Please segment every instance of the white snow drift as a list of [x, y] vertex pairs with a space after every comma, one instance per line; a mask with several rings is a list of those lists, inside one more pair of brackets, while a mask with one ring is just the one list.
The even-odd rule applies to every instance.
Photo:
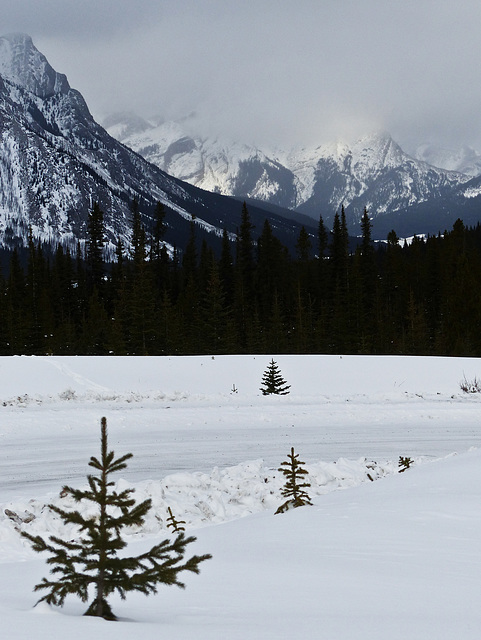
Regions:
[[[459, 381], [481, 375], [480, 359], [311, 356], [280, 356], [275, 358], [292, 391], [287, 397], [263, 396], [258, 388], [271, 355], [179, 358], [0, 358], [0, 609], [5, 637], [129, 638], [135, 633], [144, 639], [261, 639], [293, 637], [360, 640], [388, 638], [478, 639], [481, 619], [477, 596], [480, 571], [481, 505], [480, 396], [462, 394]], [[197, 538], [195, 551], [214, 555], [197, 576], [188, 577], [186, 592], [162, 587], [157, 596], [130, 595], [124, 603], [112, 598], [113, 608], [122, 621], [115, 623], [81, 617], [85, 605], [72, 597], [62, 610], [35, 605], [32, 588], [48, 570], [43, 558], [35, 555], [17, 531], [75, 537], [47, 507], [50, 502], [69, 505], [60, 492], [62, 485], [84, 486], [89, 456], [98, 454], [100, 416], [108, 418], [110, 446], [119, 454], [131, 451], [135, 458], [117, 480], [119, 487], [134, 486], [139, 500], [151, 496], [154, 506], [142, 529], [127, 531], [129, 544], [138, 549], [170, 534], [165, 526], [168, 506]], [[283, 480], [277, 469], [293, 445], [306, 463], [313, 506], [274, 516]], [[398, 474], [398, 457], [411, 456], [414, 466]]]

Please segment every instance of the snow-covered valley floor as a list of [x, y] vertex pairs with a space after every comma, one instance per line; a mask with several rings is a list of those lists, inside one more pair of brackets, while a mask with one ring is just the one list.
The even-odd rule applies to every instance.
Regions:
[[[481, 522], [481, 395], [461, 393], [459, 382], [481, 377], [480, 359], [336, 356], [280, 356], [275, 358], [292, 391], [288, 396], [263, 396], [258, 388], [271, 356], [219, 356], [170, 358], [0, 357], [0, 610], [5, 638], [130, 638], [134, 633], [143, 639], [220, 640], [287, 638], [370, 640], [379, 638], [478, 639], [481, 633], [479, 594]], [[118, 478], [119, 487], [134, 486], [138, 500], [151, 497], [154, 505], [142, 530], [127, 533], [132, 549], [147, 547], [167, 536], [167, 507], [187, 523], [187, 533], [196, 535], [195, 553], [211, 553], [214, 558], [202, 565], [200, 576], [187, 577], [187, 590], [162, 587], [156, 596], [129, 595], [124, 603], [112, 597], [113, 608], [121, 620], [116, 623], [81, 616], [86, 606], [72, 597], [61, 610], [35, 604], [34, 586], [49, 569], [18, 534], [18, 527], [32, 533], [69, 535], [45, 504], [66, 504], [60, 493], [62, 485], [85, 486], [88, 459], [99, 451], [99, 421], [107, 416], [110, 447], [119, 455], [132, 451], [134, 457]], [[293, 445], [306, 465], [313, 505], [275, 516], [283, 480], [277, 469]], [[416, 463], [404, 473], [397, 473], [398, 456], [410, 456]]]

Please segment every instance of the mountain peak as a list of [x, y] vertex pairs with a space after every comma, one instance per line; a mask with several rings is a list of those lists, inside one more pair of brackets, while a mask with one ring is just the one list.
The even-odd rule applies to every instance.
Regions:
[[0, 37], [0, 76], [43, 99], [58, 93], [67, 93], [70, 87], [65, 75], [56, 72], [48, 62], [44, 55], [37, 50], [30, 36], [23, 33], [14, 33]]

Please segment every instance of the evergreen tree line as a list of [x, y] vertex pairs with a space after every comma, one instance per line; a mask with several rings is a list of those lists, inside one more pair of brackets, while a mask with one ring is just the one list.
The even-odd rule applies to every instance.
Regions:
[[190, 237], [182, 253], [169, 254], [164, 243], [164, 208], [158, 203], [152, 225], [147, 231], [135, 201], [132, 205], [132, 236], [129, 251], [118, 241], [114, 263], [106, 263], [103, 213], [95, 203], [90, 214], [85, 252], [78, 248], [75, 256], [59, 245], [48, 259], [42, 247], [29, 238], [27, 264], [22, 266], [17, 251], [12, 252], [8, 272], [0, 278], [0, 354], [164, 355], [242, 353], [311, 353], [481, 355], [481, 227], [466, 228], [459, 219], [450, 231], [401, 246], [394, 230], [388, 235], [387, 242], [374, 244], [371, 238], [371, 223], [366, 210], [362, 218], [362, 235], [355, 250], [350, 250], [344, 210], [335, 215], [332, 232], [327, 230], [320, 216], [317, 239], [301, 228], [294, 256], [279, 242], [268, 219], [261, 230], [254, 229], [245, 203], [242, 207], [235, 243], [224, 230], [221, 253], [216, 255], [206, 242], [197, 243], [195, 219], [191, 220]]

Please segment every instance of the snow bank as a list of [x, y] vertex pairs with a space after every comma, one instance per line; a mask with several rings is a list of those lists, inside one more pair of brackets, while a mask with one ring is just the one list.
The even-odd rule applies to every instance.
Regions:
[[[263, 460], [255, 460], [224, 469], [214, 468], [210, 474], [197, 472], [171, 474], [159, 481], [151, 480], [133, 484], [121, 478], [116, 483], [116, 490], [121, 491], [128, 488], [135, 488], [135, 498], [139, 502], [149, 498], [152, 502], [152, 508], [142, 526], [125, 530], [126, 537], [150, 536], [169, 531], [167, 522], [169, 507], [177, 520], [184, 521], [187, 530], [191, 531], [207, 525], [223, 523], [267, 510], [275, 510], [285, 499], [281, 494], [285, 479], [282, 473], [266, 466]], [[17, 535], [21, 529], [35, 535], [57, 535], [65, 539], [74, 539], [77, 535], [75, 527], [65, 525], [57, 514], [49, 509], [48, 503], [66, 510], [78, 509], [86, 516], [96, 515], [96, 505], [85, 501], [77, 503], [69, 496], [61, 492], [41, 498], [36, 497], [26, 501], [13, 501], [1, 505], [0, 526], [0, 546], [3, 552], [3, 561], [10, 559], [10, 552], [16, 557], [30, 547]], [[308, 491], [311, 498], [337, 490], [356, 486], [364, 482], [373, 481], [398, 471], [398, 464], [393, 462], [378, 463], [364, 459], [352, 460], [341, 458], [336, 462], [321, 462], [304, 465], [308, 473], [305, 480], [312, 485]], [[412, 462], [419, 465], [423, 460], [418, 458]]]
[[[76, 395], [106, 398], [126, 394], [155, 395], [181, 398], [198, 394], [231, 394], [234, 385], [239, 395], [253, 394], [258, 396], [263, 374], [272, 356], [254, 356], [128, 357], [36, 356], [0, 357], [1, 402], [28, 396], [34, 398], [51, 397], [72, 398]], [[345, 356], [323, 355], [295, 356], [275, 356], [284, 377], [291, 386], [291, 399], [300, 396], [344, 396], [388, 394], [459, 394], [459, 384], [465, 375], [468, 380], [481, 376], [481, 358], [467, 358], [380, 356]]]
[[[459, 381], [481, 377], [480, 359], [307, 356], [274, 356], [291, 388], [289, 397], [262, 397], [258, 387], [271, 355], [175, 358], [0, 358], [0, 613], [4, 637], [126, 640], [137, 633], [145, 640], [167, 637], [173, 640], [267, 640], [288, 637], [370, 640], [478, 639], [481, 622], [479, 603], [481, 449], [465, 452], [480, 445], [479, 394], [461, 394]], [[82, 617], [86, 605], [70, 597], [62, 610], [33, 605], [38, 597], [31, 590], [49, 571], [44, 562], [19, 535], [20, 528], [43, 535], [76, 536], [46, 505], [74, 506], [59, 493], [63, 485], [84, 486], [88, 459], [98, 451], [100, 416], [108, 417], [110, 446], [120, 455], [131, 451], [135, 457], [117, 480], [118, 488], [135, 487], [136, 499], [152, 498], [153, 508], [142, 529], [128, 531], [129, 551], [135, 555], [166, 536], [168, 507], [197, 536], [192, 552], [213, 554], [198, 576], [187, 576], [187, 591], [163, 588], [153, 597], [130, 594], [125, 602], [113, 596], [111, 604], [121, 620], [115, 624]], [[292, 445], [306, 463], [313, 505], [274, 516], [273, 511], [285, 500], [279, 495], [284, 479], [277, 469]], [[396, 474], [399, 455], [415, 458], [415, 468]]]

